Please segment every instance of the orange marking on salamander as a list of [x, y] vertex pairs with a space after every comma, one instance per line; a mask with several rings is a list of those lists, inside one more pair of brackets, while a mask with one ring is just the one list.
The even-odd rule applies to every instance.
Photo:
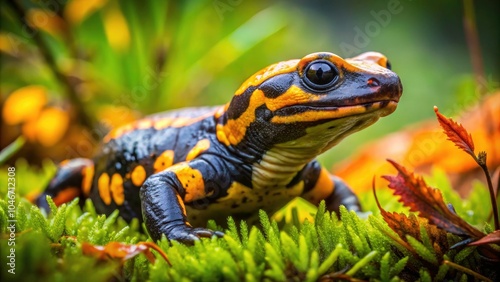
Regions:
[[84, 196], [88, 197], [89, 196], [92, 185], [93, 177], [95, 172], [94, 169], [94, 165], [90, 165], [92, 166], [86, 166], [82, 171], [83, 180], [82, 181], [82, 189]]
[[184, 202], [179, 194], [176, 194], [178, 202], [178, 203], [181, 207], [183, 214], [186, 215], [186, 209], [184, 203]]
[[173, 171], [177, 176], [183, 187], [186, 193], [184, 198], [184, 202], [190, 202], [206, 197], [205, 188], [204, 183], [203, 176], [200, 171], [191, 167], [187, 163], [183, 162], [172, 166], [169, 170]]
[[145, 129], [154, 127], [157, 131], [163, 129], [170, 127], [178, 128], [191, 125], [204, 119], [214, 115], [216, 113], [212, 112], [200, 116], [191, 118], [185, 117], [171, 118], [173, 117], [152, 117], [139, 120], [117, 128], [108, 133], [104, 138], [104, 142], [107, 142], [113, 139], [119, 138], [120, 136], [138, 129]]
[[146, 171], [144, 167], [140, 165], [137, 165], [133, 170], [130, 176], [131, 176], [131, 180], [134, 185], [138, 187], [142, 186], [147, 176]]
[[321, 200], [325, 199], [333, 193], [335, 186], [330, 176], [330, 173], [324, 168], [322, 168], [321, 172], [315, 185], [313, 189], [304, 194], [302, 197], [312, 203], [319, 203]]
[[116, 139], [116, 138], [121, 136], [126, 133], [129, 132], [133, 131], [135, 129], [133, 123], [132, 123], [116, 128], [111, 131], [103, 138], [104, 142], [107, 142], [111, 140], [112, 139]]
[[260, 84], [264, 81], [270, 78], [280, 74], [289, 73], [296, 71], [299, 60], [290, 60], [288, 61], [280, 62], [269, 66], [261, 70], [252, 76], [247, 79], [234, 94], [235, 96], [243, 94], [245, 90], [252, 86], [255, 86]]
[[121, 175], [115, 172], [112, 176], [111, 180], [110, 189], [112, 197], [115, 203], [120, 206], [123, 204], [124, 200], [124, 196], [123, 179]]
[[229, 106], [229, 103], [226, 104], [217, 109], [214, 115], [215, 118], [217, 119], [221, 117], [227, 110]]
[[67, 160], [64, 160], [59, 163], [59, 167], [65, 166], [67, 164], [72, 160], [69, 159], [65, 159]]
[[154, 127], [156, 130], [165, 129], [163, 128], [168, 128], [172, 123], [174, 119], [175, 118], [161, 118], [163, 119], [155, 120], [154, 123]]
[[154, 163], [153, 167], [154, 169], [154, 173], [156, 173], [162, 171], [167, 168], [173, 165], [174, 157], [174, 151], [172, 150], [167, 150], [162, 153], [162, 154], [158, 156]]
[[212, 116], [214, 116], [214, 112], [212, 112], [207, 114], [206, 114], [196, 117], [191, 118], [181, 117], [174, 119], [170, 127], [178, 128], [191, 125], [202, 120]]
[[110, 185], [110, 179], [108, 174], [106, 173], [102, 173], [98, 180], [98, 185], [99, 195], [105, 204], [107, 205], [111, 204]]
[[195, 158], [203, 152], [210, 148], [210, 141], [207, 139], [203, 139], [199, 141], [198, 141], [196, 145], [191, 149], [187, 155], [186, 160], [187, 161], [191, 160]]
[[53, 199], [54, 203], [58, 206], [68, 202], [77, 197], [80, 195], [80, 191], [78, 188], [74, 187], [67, 187], [60, 191]]
[[150, 119], [144, 119], [137, 121], [137, 122], [134, 127], [136, 128], [134, 129], [145, 129], [153, 127], [154, 122]]

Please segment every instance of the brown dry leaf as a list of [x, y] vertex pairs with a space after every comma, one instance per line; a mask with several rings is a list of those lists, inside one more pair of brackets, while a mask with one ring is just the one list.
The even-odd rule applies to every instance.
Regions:
[[155, 258], [153, 254], [150, 249], [153, 249], [160, 253], [160, 254], [171, 267], [171, 264], [166, 255], [156, 244], [149, 242], [140, 242], [136, 244], [128, 244], [117, 242], [111, 242], [104, 246], [99, 246], [84, 242], [82, 245], [82, 250], [84, 255], [92, 256], [96, 257], [100, 260], [115, 259], [120, 259], [122, 262], [132, 258], [142, 253], [143, 253], [150, 262], [153, 263], [155, 262]]
[[425, 228], [431, 243], [436, 253], [438, 258], [442, 258], [443, 256], [449, 248], [446, 231], [440, 229], [434, 225], [429, 224], [427, 220], [416, 216], [413, 213], [408, 216], [402, 213], [382, 211], [381, 209], [382, 216], [392, 230], [398, 234], [401, 239], [408, 243], [405, 235], [409, 235], [421, 242], [423, 241], [420, 231], [422, 227]]
[[399, 201], [411, 209], [409, 211], [418, 212], [420, 216], [428, 219], [430, 223], [435, 225], [451, 233], [458, 235], [465, 235], [474, 238], [479, 238], [484, 236], [485, 234], [473, 227], [449, 209], [443, 200], [441, 192], [437, 189], [429, 188], [421, 176], [416, 177], [413, 173], [409, 173], [404, 167], [391, 160], [387, 160], [398, 170], [398, 176], [383, 176], [383, 178], [389, 181], [389, 188], [394, 189], [394, 195], [400, 195]]

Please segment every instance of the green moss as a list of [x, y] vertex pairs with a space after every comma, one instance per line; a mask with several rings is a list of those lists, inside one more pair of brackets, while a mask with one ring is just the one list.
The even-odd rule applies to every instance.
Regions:
[[[137, 281], [221, 281], [299, 280], [314, 281], [325, 275], [334, 277], [338, 271], [359, 279], [389, 281], [407, 280], [466, 279], [470, 277], [443, 264], [437, 264], [446, 259], [476, 271], [482, 270], [478, 265], [480, 257], [474, 247], [447, 251], [442, 258], [433, 250], [425, 229], [420, 230], [421, 239], [409, 238], [410, 243], [419, 254], [414, 256], [393, 239], [396, 235], [377, 214], [364, 219], [342, 208], [339, 221], [336, 215], [326, 211], [324, 203], [320, 204], [313, 222], [296, 223], [298, 216], [294, 216], [290, 222], [276, 222], [260, 211], [260, 226], [249, 226], [244, 222], [236, 222], [230, 218], [223, 238], [202, 239], [193, 246], [187, 246], [162, 239], [158, 245], [166, 252], [171, 262], [172, 268], [158, 255], [155, 264], [150, 263], [143, 254], [122, 263], [116, 260], [100, 261], [93, 257], [82, 254], [82, 243], [87, 242], [96, 245], [104, 245], [116, 241], [131, 244], [148, 240], [137, 221], [128, 224], [115, 213], [108, 216], [98, 215], [90, 201], [86, 202], [81, 209], [78, 200], [56, 207], [50, 202], [52, 213], [48, 216], [20, 196], [29, 193], [30, 179], [43, 179], [50, 170], [33, 171], [25, 167], [24, 175], [29, 181], [20, 183], [16, 200], [16, 235], [15, 239], [16, 275], [2, 271], [2, 281], [27, 279], [41, 281], [76, 280], [84, 276], [86, 280], [103, 281], [113, 278]], [[477, 186], [468, 199], [459, 201], [454, 191], [446, 187], [443, 192], [447, 199], [452, 199], [460, 214], [467, 214], [473, 222], [481, 223], [488, 214], [480, 211], [470, 212], [468, 208], [480, 206], [485, 195], [484, 188]], [[4, 266], [11, 249], [5, 247], [9, 243], [7, 191], [1, 190], [0, 210], [1, 236], [1, 262]], [[456, 236], [449, 234], [448, 239], [450, 246], [462, 240]], [[388, 191], [381, 191], [379, 198], [392, 200]], [[369, 210], [374, 210], [374, 200], [363, 203]], [[438, 173], [434, 178], [441, 182], [446, 181]], [[218, 228], [212, 221], [209, 228]], [[368, 199], [367, 195], [362, 195], [361, 199]], [[294, 206], [300, 209], [300, 201]], [[401, 206], [398, 211], [405, 211]]]

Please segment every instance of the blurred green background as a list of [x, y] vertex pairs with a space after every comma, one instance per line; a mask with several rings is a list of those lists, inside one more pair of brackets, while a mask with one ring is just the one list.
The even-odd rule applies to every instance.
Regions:
[[[44, 85], [49, 96], [48, 105], [54, 104], [71, 113], [79, 110], [83, 113], [72, 118], [71, 124], [85, 123], [83, 117], [88, 117], [91, 128], [101, 128], [92, 138], [99, 139], [108, 128], [132, 118], [179, 107], [226, 104], [241, 83], [258, 70], [278, 61], [300, 58], [312, 52], [329, 51], [346, 58], [365, 51], [378, 51], [388, 56], [394, 71], [400, 75], [404, 86], [404, 93], [397, 111], [366, 130], [356, 134], [319, 158], [327, 167], [344, 158], [368, 141], [434, 115], [433, 106], [438, 105], [443, 113], [453, 115], [475, 102], [479, 97], [464, 29], [464, 2], [447, 0], [429, 3], [405, 0], [373, 1], [259, 1], [241, 0], [179, 1], [54, 0], [50, 1], [2, 1], [0, 27], [0, 94], [3, 111], [8, 96], [15, 90], [28, 85]], [[487, 84], [490, 90], [498, 86], [499, 68], [499, 1], [476, 1], [474, 7]], [[5, 147], [23, 132], [22, 125], [7, 124], [3, 115], [1, 147]], [[58, 161], [64, 154], [50, 155], [52, 143], [46, 150], [31, 151], [42, 157], [50, 157]]]

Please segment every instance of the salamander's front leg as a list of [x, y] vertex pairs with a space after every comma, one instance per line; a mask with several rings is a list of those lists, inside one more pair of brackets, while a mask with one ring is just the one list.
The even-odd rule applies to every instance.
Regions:
[[333, 175], [319, 165], [317, 162], [314, 161], [307, 165], [304, 171], [305, 189], [303, 197], [314, 204], [318, 204], [321, 200], [325, 200], [327, 210], [334, 211], [339, 215], [339, 209], [342, 204], [349, 210], [352, 210], [357, 212], [361, 212], [361, 206], [357, 197], [347, 185], [338, 177]]
[[348, 209], [357, 212], [362, 212], [361, 206], [357, 197], [345, 182], [338, 177], [333, 175], [329, 175], [331, 179], [334, 184], [334, 189], [332, 193], [325, 200], [326, 206], [329, 211], [335, 211], [338, 215], [340, 205], [344, 205]]
[[195, 241], [202, 237], [223, 236], [223, 232], [209, 230], [204, 228], [195, 228], [188, 224], [184, 202], [199, 199], [206, 196], [203, 178], [201, 176], [200, 171], [192, 167], [187, 162], [172, 166], [168, 169], [151, 176], [146, 180], [141, 188], [140, 193], [143, 217], [146, 227], [151, 237], [156, 241], [160, 239], [163, 234], [170, 240], [176, 240], [187, 244], [191, 244]]

